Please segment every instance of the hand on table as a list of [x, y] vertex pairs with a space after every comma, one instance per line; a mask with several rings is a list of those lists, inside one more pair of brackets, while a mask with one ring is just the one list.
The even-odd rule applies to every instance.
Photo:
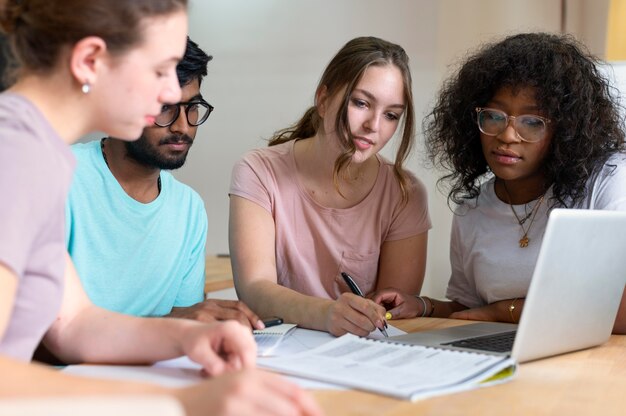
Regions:
[[260, 416], [270, 415], [287, 416], [321, 416], [322, 412], [311, 396], [292, 383], [277, 375], [254, 369], [249, 369], [226, 374], [191, 387], [178, 390], [174, 394], [182, 403], [188, 416], [204, 415], [227, 416], [241, 416], [245, 415]]
[[234, 321], [217, 322], [212, 324], [201, 323], [190, 320], [180, 338], [181, 355], [186, 355], [193, 361], [201, 365], [208, 376], [213, 376], [228, 372], [255, 367], [257, 350], [255, 341], [249, 328], [245, 327]]
[[189, 307], [174, 307], [169, 315], [170, 317], [191, 319], [206, 322], [210, 322], [226, 320], [235, 320], [252, 329], [263, 329], [264, 327], [260, 318], [253, 312], [241, 301], [213, 299], [208, 299]]

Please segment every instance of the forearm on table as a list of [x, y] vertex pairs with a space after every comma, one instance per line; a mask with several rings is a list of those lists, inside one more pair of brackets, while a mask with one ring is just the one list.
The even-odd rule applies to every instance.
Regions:
[[523, 310], [524, 300], [523, 298], [516, 298], [498, 301], [484, 306], [468, 309], [464, 309], [450, 317], [457, 319], [462, 319], [482, 321], [518, 323]]
[[431, 316], [433, 317], [448, 318], [452, 313], [467, 309], [465, 306], [457, 302], [453, 301], [440, 300], [429, 297], [427, 297], [428, 299], [426, 302], [428, 308], [428, 301], [429, 299], [434, 307], [434, 310]]
[[498, 322], [519, 323], [523, 308], [525, 299], [521, 298], [516, 298], [512, 299], [508, 299], [495, 302], [483, 307], [490, 311], [492, 319], [491, 320]]
[[149, 363], [182, 355], [181, 344], [180, 340], [185, 329], [191, 325], [199, 325], [194, 321], [169, 318], [142, 318], [125, 315], [109, 311], [96, 306], [92, 306], [85, 309], [80, 315], [68, 322], [56, 322], [44, 339], [46, 346], [56, 355], [65, 362], [72, 363], [81, 362], [104, 363], [108, 362], [123, 363]]
[[262, 318], [272, 316], [278, 316], [288, 323], [295, 323], [302, 327], [321, 330], [326, 330], [326, 317], [328, 308], [333, 304], [332, 300], [319, 298], [302, 294], [273, 282], [269, 281], [258, 280], [258, 281], [242, 283], [236, 281], [237, 292], [240, 298], [258, 315]]
[[143, 394], [155, 394], [162, 395], [169, 392], [163, 387], [126, 381], [111, 381], [92, 378], [86, 378], [70, 375], [46, 366], [30, 363], [24, 363], [12, 360], [5, 357], [0, 357], [0, 374], [11, 376], [0, 377], [0, 397], [14, 398], [18, 397], [58, 395], [70, 395], [74, 396], [87, 395], [122, 394], [126, 395]]

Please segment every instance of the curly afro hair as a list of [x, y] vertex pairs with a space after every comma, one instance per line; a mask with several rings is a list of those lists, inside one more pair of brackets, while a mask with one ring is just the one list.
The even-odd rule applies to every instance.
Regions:
[[480, 137], [475, 118], [475, 107], [484, 107], [500, 88], [508, 87], [514, 90], [530, 87], [535, 89], [537, 105], [554, 123], [554, 134], [544, 164], [546, 179], [553, 187], [553, 204], [570, 206], [586, 197], [586, 183], [590, 176], [605, 163], [611, 155], [624, 150], [623, 120], [618, 96], [598, 67], [599, 61], [571, 36], [542, 33], [526, 33], [510, 36], [499, 42], [485, 45], [465, 61], [458, 72], [444, 83], [434, 108], [423, 122], [428, 156], [434, 164], [448, 172], [438, 182], [440, 186], [445, 183], [449, 185], [448, 202], [460, 204], [479, 195], [481, 179], [490, 171], [482, 152]]

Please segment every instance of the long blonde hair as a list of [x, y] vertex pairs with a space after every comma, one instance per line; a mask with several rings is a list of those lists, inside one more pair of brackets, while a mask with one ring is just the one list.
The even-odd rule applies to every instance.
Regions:
[[[347, 112], [351, 94], [363, 75], [366, 69], [372, 66], [380, 66], [393, 65], [399, 69], [403, 77], [404, 89], [403, 93], [406, 106], [402, 121], [403, 131], [401, 141], [396, 153], [394, 164], [394, 172], [401, 188], [403, 201], [408, 200], [408, 192], [407, 188], [408, 178], [403, 168], [403, 164], [410, 153], [415, 139], [415, 122], [411, 75], [409, 68], [409, 59], [403, 48], [396, 44], [374, 37], [358, 37], [345, 44], [333, 58], [326, 68], [317, 87], [317, 92], [326, 87], [328, 98], [333, 96], [345, 88], [341, 104], [336, 119], [335, 129], [338, 133], [340, 143], [345, 152], [338, 157], [335, 163], [333, 176], [335, 187], [339, 193], [339, 174], [349, 163], [356, 149], [352, 140]], [[280, 144], [293, 140], [309, 138], [317, 134], [322, 121], [316, 104], [306, 111], [299, 121], [290, 127], [277, 131], [269, 141], [269, 146]]]

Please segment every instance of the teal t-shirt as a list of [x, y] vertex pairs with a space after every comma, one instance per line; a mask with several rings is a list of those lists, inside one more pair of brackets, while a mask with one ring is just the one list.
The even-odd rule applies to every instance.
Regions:
[[161, 192], [155, 200], [146, 204], [136, 201], [127, 194], [111, 173], [103, 158], [99, 141], [71, 146], [78, 162], [67, 202], [67, 246], [87, 294], [96, 305], [118, 312], [140, 316], [158, 316], [168, 314], [172, 308], [189, 306], [203, 300], [207, 215], [202, 199], [188, 186], [178, 181], [168, 172], [161, 171]]

